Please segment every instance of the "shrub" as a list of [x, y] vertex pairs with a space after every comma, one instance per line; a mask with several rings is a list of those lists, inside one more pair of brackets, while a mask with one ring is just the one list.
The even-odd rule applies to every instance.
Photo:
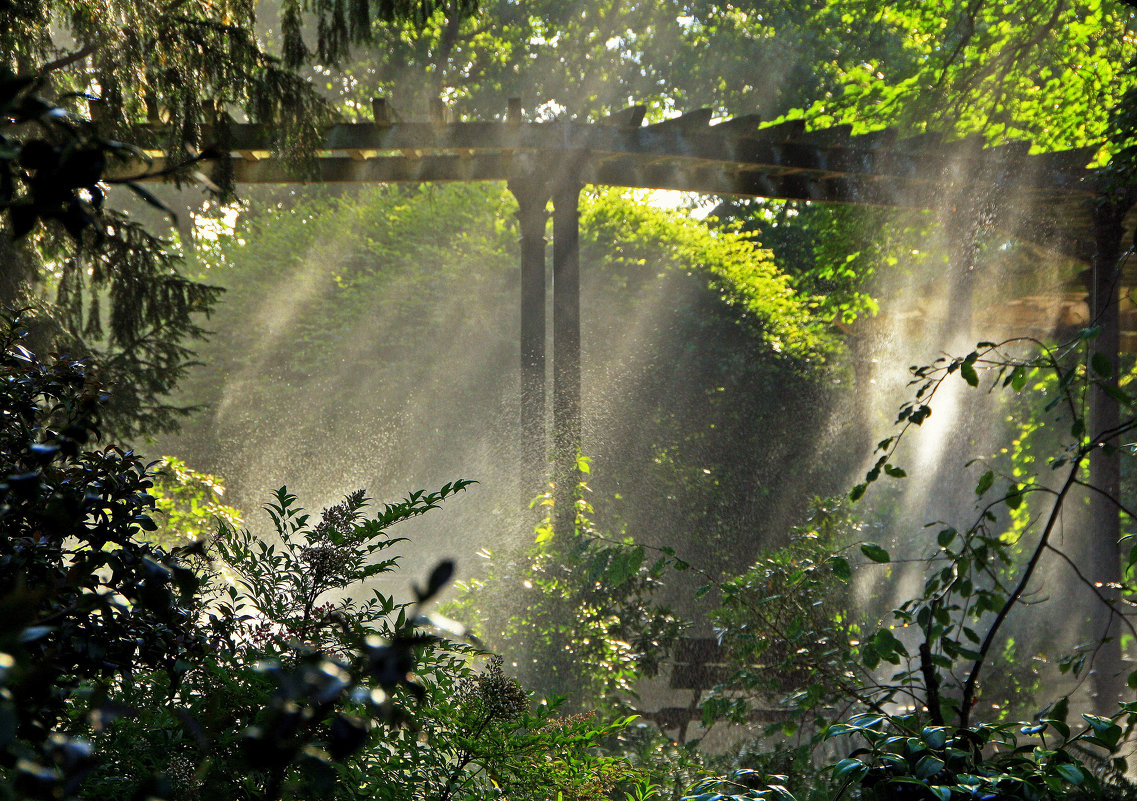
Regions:
[[398, 566], [389, 526], [433, 509], [470, 482], [457, 481], [434, 493], [416, 492], [367, 516], [364, 493], [353, 493], [312, 521], [283, 487], [266, 508], [276, 526], [278, 542], [266, 543], [222, 521], [216, 537], [166, 551], [148, 540], [163, 535], [155, 520], [154, 475], [131, 451], [91, 448], [98, 434], [103, 390], [84, 363], [60, 356], [42, 361], [22, 345], [18, 323], [7, 321], [0, 351], [0, 664], [0, 798], [91, 799], [222, 797], [273, 800], [285, 797], [482, 798], [504, 791], [524, 796], [598, 799], [634, 773], [625, 760], [595, 755], [593, 746], [622, 725], [559, 715], [555, 703], [534, 704], [494, 659], [479, 673], [472, 664], [483, 655], [474, 646], [429, 634], [425, 606], [451, 579], [453, 564], [439, 564], [409, 602], [399, 602], [366, 583]]

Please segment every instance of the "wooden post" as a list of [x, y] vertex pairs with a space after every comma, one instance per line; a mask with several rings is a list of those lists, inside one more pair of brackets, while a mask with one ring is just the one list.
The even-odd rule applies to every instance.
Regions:
[[533, 176], [509, 181], [508, 187], [517, 200], [520, 231], [520, 407], [521, 462], [520, 489], [523, 504], [527, 505], [543, 488], [546, 478], [548, 451], [546, 440], [546, 237], [548, 190], [544, 181]]
[[570, 178], [555, 188], [553, 195], [553, 223], [554, 231], [553, 256], [553, 427], [555, 498], [554, 530], [559, 534], [571, 532], [575, 521], [575, 495], [579, 477], [577, 460], [581, 447], [582, 434], [581, 415], [579, 233], [579, 202], [580, 184]]
[[[1091, 325], [1100, 327], [1100, 333], [1092, 343], [1094, 352], [1105, 357], [1112, 367], [1112, 375], [1102, 381], [1116, 388], [1119, 371], [1121, 270], [1119, 261], [1124, 216], [1129, 204], [1120, 204], [1111, 199], [1099, 198], [1093, 213], [1095, 242], [1090, 281], [1090, 303]], [[1085, 573], [1100, 589], [1104, 597], [1115, 603], [1119, 600], [1118, 588], [1121, 580], [1119, 551], [1120, 511], [1114, 500], [1120, 497], [1120, 463], [1115, 441], [1094, 450], [1090, 456], [1090, 484], [1097, 490], [1090, 493]], [[1108, 715], [1115, 711], [1125, 681], [1120, 646], [1121, 625], [1117, 616], [1100, 607], [1100, 613], [1093, 617], [1094, 637], [1109, 637], [1108, 641], [1097, 654], [1094, 664], [1094, 685], [1097, 707]], [[1116, 428], [1120, 419], [1118, 402], [1095, 385], [1090, 392], [1088, 429], [1092, 437]]]

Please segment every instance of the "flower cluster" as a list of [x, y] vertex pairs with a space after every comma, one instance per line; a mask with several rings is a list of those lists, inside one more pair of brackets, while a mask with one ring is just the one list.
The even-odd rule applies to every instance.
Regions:
[[459, 697], [478, 703], [490, 720], [511, 721], [529, 712], [529, 698], [517, 680], [504, 675], [502, 670], [503, 660], [502, 656], [492, 656], [484, 672], [476, 676], [464, 679], [460, 682], [458, 690]]
[[324, 509], [321, 514], [321, 521], [316, 525], [314, 532], [319, 539], [327, 539], [332, 532], [347, 537], [352, 531], [361, 507], [365, 500], [365, 491], [361, 489], [349, 495], [340, 503]]
[[353, 562], [350, 550], [341, 546], [337, 546], [329, 541], [319, 545], [303, 547], [299, 551], [299, 559], [313, 576], [317, 578], [319, 582], [331, 585], [338, 585], [346, 582], [350, 579]]

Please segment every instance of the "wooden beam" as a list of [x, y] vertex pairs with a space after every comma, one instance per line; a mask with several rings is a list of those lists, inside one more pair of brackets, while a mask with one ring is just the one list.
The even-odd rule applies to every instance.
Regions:
[[757, 130], [755, 138], [771, 141], [780, 142], [792, 141], [800, 138], [805, 131], [805, 120], [793, 119]]
[[373, 125], [379, 128], [388, 128], [391, 124], [391, 111], [385, 98], [377, 97], [371, 99], [371, 104], [373, 115]]
[[[1121, 203], [1106, 199], [1094, 205], [1095, 251], [1091, 269], [1090, 294], [1091, 325], [1097, 326], [1101, 331], [1092, 342], [1095, 357], [1104, 357], [1110, 367], [1109, 375], [1090, 387], [1090, 406], [1087, 424], [1088, 433], [1092, 438], [1116, 430], [1120, 420], [1119, 402], [1105, 388], [1116, 392], [1120, 373], [1120, 305], [1122, 276], [1120, 260], [1124, 216], [1133, 203], [1131, 197]], [[1112, 438], [1090, 453], [1089, 484], [1097, 490], [1090, 493], [1084, 559], [1078, 559], [1089, 581], [1100, 587], [1102, 596], [1115, 604], [1120, 604], [1119, 590], [1122, 574], [1119, 554], [1121, 471], [1119, 442]], [[1115, 612], [1095, 604], [1095, 636], [1106, 638], [1099, 652], [1095, 654], [1093, 680], [1097, 698], [1094, 710], [1101, 714], [1116, 707], [1125, 684], [1122, 668], [1120, 642], [1122, 628]]]
[[940, 152], [953, 158], [964, 156], [973, 157], [985, 148], [985, 138], [980, 134], [974, 134], [960, 138], [943, 142], [937, 146]]
[[645, 105], [634, 105], [615, 112], [600, 120], [598, 124], [623, 128], [637, 128], [641, 127], [647, 108]]
[[758, 114], [747, 114], [722, 121], [710, 127], [710, 131], [713, 133], [739, 137], [756, 135], [762, 122], [762, 117]]
[[255, 163], [233, 162], [234, 180], [240, 183], [411, 183], [490, 180], [507, 180], [513, 171], [511, 158], [503, 154], [478, 154], [465, 159], [458, 155], [436, 156], [424, 155], [418, 159], [401, 156], [370, 159], [359, 161], [348, 158], [320, 158], [308, 169], [287, 164], [277, 159], [266, 159]]
[[[940, 144], [939, 136], [922, 136], [887, 146], [891, 131], [847, 138], [845, 146], [832, 144], [833, 132], [804, 134], [804, 122], [796, 120], [755, 130], [756, 115], [706, 127], [707, 110], [654, 126], [631, 128], [567, 121], [532, 123], [501, 121], [434, 124], [390, 122], [390, 106], [377, 100], [378, 120], [389, 124], [361, 123], [330, 125], [318, 150], [321, 155], [305, 168], [288, 166], [270, 153], [276, 145], [272, 130], [262, 125], [234, 124], [230, 144], [235, 181], [251, 183], [330, 182], [402, 182], [504, 180], [521, 172], [547, 171], [550, 165], [579, 164], [583, 182], [717, 194], [740, 194], [834, 202], [921, 207], [936, 204], [944, 186], [973, 187], [975, 192], [1013, 190], [1026, 214], [1055, 229], [1083, 238], [1090, 225], [1081, 204], [1100, 190], [1098, 174], [1078, 168], [1091, 151], [1076, 151], [1069, 156], [1025, 154], [1025, 144], [971, 151], [972, 142]], [[146, 173], [158, 173], [165, 165], [160, 157], [152, 164], [117, 165], [113, 177], [146, 179]], [[730, 130], [751, 130], [750, 136], [720, 135]], [[789, 173], [801, 173], [797, 179], [785, 180]]]
[[703, 130], [707, 128], [713, 116], [713, 110], [709, 108], [695, 110], [648, 126], [644, 130], [656, 132], [661, 131], [680, 131], [686, 133], [690, 133]]
[[841, 124], [822, 129], [817, 129], [805, 132], [796, 139], [799, 141], [821, 146], [830, 147], [847, 145], [851, 136], [852, 124]]
[[1035, 154], [1032, 159], [1038, 162], [1043, 170], [1050, 172], [1061, 171], [1079, 172], [1085, 170], [1092, 159], [1096, 157], [1100, 149], [1096, 146], [1092, 146], [1057, 152]]
[[895, 128], [887, 128], [851, 136], [848, 145], [853, 148], [872, 150], [892, 147], [898, 139], [898, 133]]
[[1021, 162], [1028, 157], [1031, 146], [1029, 141], [1017, 140], [982, 149], [977, 155], [988, 162]]
[[920, 134], [903, 139], [896, 143], [896, 149], [901, 151], [910, 153], [933, 150], [941, 144], [943, 140], [943, 135], [935, 132]]

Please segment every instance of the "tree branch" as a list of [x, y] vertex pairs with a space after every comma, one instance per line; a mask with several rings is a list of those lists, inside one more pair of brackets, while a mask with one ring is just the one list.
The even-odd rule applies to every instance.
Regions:
[[1080, 582], [1090, 589], [1100, 602], [1109, 608], [1112, 614], [1116, 615], [1136, 639], [1137, 637], [1137, 629], [1131, 621], [1115, 607], [1114, 603], [1107, 598], [1100, 590], [1095, 583], [1083, 574], [1075, 562], [1064, 552], [1052, 545], [1047, 544], [1047, 548], [1059, 556], [1073, 571]]
[[1120, 511], [1127, 515], [1131, 520], [1137, 520], [1137, 515], [1117, 498], [1099, 487], [1084, 481], [1078, 480], [1076, 483], [1080, 486], [1099, 494], [1103, 496], [1116, 507]]
[[960, 710], [960, 728], [968, 727], [971, 708], [974, 699], [978, 678], [988, 654], [998, 633], [1011, 610], [1017, 603], [1035, 572], [1059, 517], [1066, 497], [1076, 482], [1077, 476], [1085, 457], [1083, 452], [1073, 463], [1066, 479], [1054, 502], [1045, 527], [1038, 543], [1019, 581], [996, 616], [981, 645], [971, 670], [965, 683]]
[[45, 64], [40, 68], [39, 73], [41, 78], [54, 71], [65, 68], [83, 59], [99, 50], [101, 46], [94, 44], [88, 44], [77, 51], [68, 54]]

